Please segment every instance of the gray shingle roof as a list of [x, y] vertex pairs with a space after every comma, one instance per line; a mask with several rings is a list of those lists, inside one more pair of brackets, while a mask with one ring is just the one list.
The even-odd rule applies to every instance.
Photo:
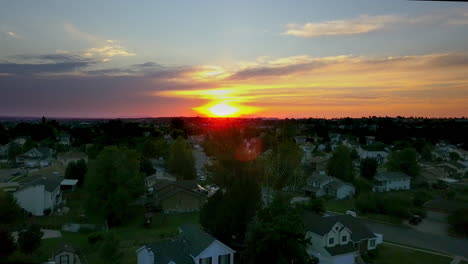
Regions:
[[376, 180], [389, 180], [404, 179], [408, 179], [411, 177], [406, 174], [402, 172], [379, 172], [375, 177]]
[[148, 244], [147, 247], [151, 249], [154, 254], [154, 264], [167, 264], [172, 261], [178, 264], [181, 263], [193, 263], [193, 259], [187, 254], [184, 254], [184, 245], [181, 240], [175, 239], [177, 240], [167, 240]]
[[338, 222], [343, 225], [351, 231], [351, 240], [355, 242], [365, 239], [375, 238], [376, 236], [364, 225], [357, 219], [351, 216], [347, 215], [340, 215], [324, 217], [310, 212], [305, 212], [303, 218], [304, 222], [305, 230], [321, 235], [325, 235], [331, 231], [333, 226]]
[[199, 225], [188, 224], [186, 225], [182, 225], [180, 228], [182, 232], [181, 237], [185, 240], [188, 252], [193, 256], [197, 256], [210, 245], [216, 240], [215, 238], [201, 229]]
[[357, 252], [358, 250], [354, 247], [352, 243], [349, 243], [345, 245], [337, 245], [333, 247], [325, 247], [324, 249], [332, 256], [347, 254], [353, 252]]
[[28, 178], [23, 182], [19, 183], [21, 184], [21, 188], [19, 189], [23, 189], [30, 186], [40, 185], [44, 185], [46, 191], [51, 192], [60, 186], [61, 181], [63, 180], [63, 176], [59, 174], [50, 173], [52, 174], [46, 175], [38, 175]]

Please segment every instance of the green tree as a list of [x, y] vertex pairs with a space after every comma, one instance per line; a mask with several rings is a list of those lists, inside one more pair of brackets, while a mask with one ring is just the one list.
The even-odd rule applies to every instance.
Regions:
[[432, 161], [433, 157], [432, 152], [432, 146], [429, 144], [425, 144], [422, 149], [421, 152], [421, 158], [425, 161]]
[[0, 257], [5, 258], [6, 258], [12, 254], [13, 254], [16, 249], [16, 244], [10, 231], [7, 230], [0, 227], [0, 239], [1, 243], [0, 250]]
[[83, 185], [85, 177], [86, 174], [88, 169], [86, 161], [83, 159], [81, 159], [75, 162], [73, 161], [68, 164], [65, 173], [65, 178], [68, 179], [77, 179], [78, 181], [78, 185], [81, 186]]
[[34, 225], [30, 225], [26, 230], [19, 232], [18, 237], [18, 243], [20, 251], [26, 254], [31, 254], [37, 250], [40, 246], [43, 233], [40, 229], [39, 226]]
[[21, 209], [14, 197], [11, 193], [0, 190], [0, 226], [11, 226], [20, 223], [20, 219], [21, 219], [23, 214]]
[[363, 159], [360, 163], [360, 173], [361, 177], [371, 180], [373, 180], [377, 170], [378, 164], [377, 160], [373, 158], [368, 158], [370, 157]]
[[187, 145], [185, 141], [182, 137], [178, 137], [173, 143], [170, 148], [169, 152], [168, 165], [168, 171], [177, 177], [177, 179], [186, 180], [191, 180], [196, 179], [195, 160], [191, 148]]
[[22, 153], [22, 149], [20, 145], [14, 142], [13, 142], [9, 144], [8, 154], [8, 158], [10, 161], [14, 161], [16, 160], [16, 156]]
[[462, 209], [454, 212], [449, 216], [448, 220], [449, 224], [452, 229], [452, 230], [461, 235], [468, 236], [468, 209]]
[[141, 153], [143, 158], [146, 159], [152, 159], [166, 156], [168, 147], [166, 141], [162, 139], [158, 139], [156, 140], [151, 138], [147, 140], [141, 145]]
[[388, 169], [392, 171], [400, 171], [405, 173], [411, 176], [418, 176], [420, 168], [417, 159], [417, 153], [415, 149], [411, 148], [407, 148], [402, 150], [392, 152], [389, 158], [387, 165]]
[[329, 160], [327, 164], [327, 171], [328, 175], [341, 179], [348, 182], [352, 181], [354, 177], [354, 168], [351, 156], [351, 150], [345, 146], [340, 146], [335, 149], [332, 156]]
[[119, 245], [120, 241], [119, 240], [114, 233], [108, 233], [104, 238], [104, 239], [101, 244], [99, 251], [99, 256], [101, 260], [103, 263], [116, 264], [122, 263], [121, 259], [122, 261], [123, 254], [120, 250]]
[[449, 155], [450, 160], [452, 161], [456, 161], [460, 160], [460, 155], [458, 153], [454, 152], [450, 152]]
[[147, 176], [153, 175], [156, 171], [153, 166], [153, 165], [150, 160], [146, 159], [142, 159], [140, 165], [140, 172]]
[[280, 142], [274, 147], [272, 151], [263, 155], [262, 159], [264, 171], [264, 183], [272, 187], [278, 191], [287, 185], [295, 186], [297, 182], [295, 180], [298, 175], [298, 171], [303, 154], [302, 151], [296, 143], [290, 140]]
[[[238, 243], [242, 243], [245, 237], [245, 233], [248, 225], [254, 216], [260, 204], [260, 188], [257, 182], [252, 177], [240, 177], [229, 188], [225, 190], [225, 194], [221, 194], [221, 191], [209, 198], [208, 202], [203, 207], [200, 214], [200, 222], [203, 227], [216, 237], [228, 244], [233, 242]], [[212, 219], [208, 216], [210, 215]]]
[[122, 224], [129, 214], [129, 205], [143, 190], [143, 180], [139, 171], [140, 166], [137, 152], [123, 148], [119, 148], [114, 146], [110, 146], [103, 149], [97, 157], [96, 160], [90, 161], [88, 173], [86, 175], [86, 186], [88, 197], [86, 204], [89, 212], [97, 213], [97, 215], [105, 219], [110, 226], [114, 226]]
[[257, 219], [250, 225], [245, 242], [246, 248], [242, 253], [243, 263], [312, 263], [311, 258], [307, 255], [306, 249], [308, 242], [305, 238], [305, 232], [302, 218], [301, 211], [291, 206], [287, 200], [277, 195], [273, 202], [267, 207], [259, 212]]

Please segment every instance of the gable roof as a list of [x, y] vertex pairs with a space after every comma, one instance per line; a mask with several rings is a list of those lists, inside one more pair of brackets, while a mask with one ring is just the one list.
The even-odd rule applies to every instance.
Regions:
[[402, 172], [379, 172], [375, 177], [376, 180], [381, 181], [389, 180], [406, 179], [410, 179], [410, 176]]
[[146, 247], [152, 251], [154, 255], [154, 263], [157, 264], [182, 263], [193, 263], [194, 261], [192, 257], [196, 257], [209, 247], [213, 242], [217, 241], [216, 239], [201, 229], [200, 225], [188, 224], [180, 226], [181, 232], [178, 237], [174, 239], [161, 241], [147, 244]]
[[79, 254], [79, 250], [73, 246], [69, 244], [62, 243], [58, 245], [56, 251], [55, 250], [55, 255], [60, 254], [60, 253], [66, 251], [64, 252], [69, 252], [75, 254]]
[[322, 236], [330, 232], [332, 228], [336, 223], [340, 223], [351, 231], [351, 240], [355, 242], [365, 239], [375, 238], [376, 236], [363, 224], [357, 219], [351, 216], [347, 215], [336, 215], [324, 217], [310, 212], [306, 212], [303, 217], [304, 225], [306, 231], [310, 231], [314, 233]]
[[214, 237], [202, 230], [199, 226], [191, 224], [188, 224], [180, 226], [180, 230], [182, 231], [181, 236], [185, 241], [188, 252], [190, 254], [194, 257], [196, 257], [216, 240]]
[[44, 185], [45, 190], [49, 192], [51, 192], [57, 188], [58, 187], [59, 187], [63, 179], [63, 176], [59, 174], [53, 173], [46, 175], [38, 175], [32, 176], [28, 178], [23, 182], [20, 183], [21, 187], [19, 188], [22, 189], [32, 186], [39, 185]]
[[340, 255], [345, 254], [351, 253], [353, 252], [357, 252], [358, 250], [354, 247], [352, 243], [348, 243], [345, 245], [336, 245], [332, 247], [324, 247], [325, 250], [332, 256]]

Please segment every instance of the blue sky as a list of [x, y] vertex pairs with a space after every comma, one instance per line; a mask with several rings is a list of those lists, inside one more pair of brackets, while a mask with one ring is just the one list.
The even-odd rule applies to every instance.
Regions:
[[[37, 64], [60, 63], [57, 67], [67, 66], [56, 73], [49, 69], [46, 74], [55, 74], [55, 78], [63, 78], [56, 90], [64, 90], [63, 85], [71, 75], [88, 74], [92, 71], [120, 68], [119, 72], [134, 75], [142, 70], [129, 69], [132, 65], [152, 62], [161, 66], [155, 71], [212, 66], [221, 67], [232, 74], [247, 67], [259, 67], [259, 61], [301, 56], [312, 58], [336, 57], [344, 55], [377, 59], [390, 57], [425, 56], [436, 54], [464, 54], [468, 52], [468, 4], [393, 0], [265, 1], [88, 1], [40, 1], [17, 0], [13, 1], [1, 1], [0, 18], [0, 79], [0, 84], [9, 85], [0, 89], [18, 104], [13, 108], [0, 107], [1, 112], [12, 115], [60, 115], [64, 110], [43, 107], [48, 104], [46, 97], [34, 107], [23, 102], [25, 94], [20, 94], [12, 88], [15, 84], [24, 86], [17, 90], [28, 91], [23, 83], [40, 78], [34, 75]], [[150, 100], [141, 96], [134, 102], [129, 102], [125, 112], [114, 111], [112, 107], [93, 107], [93, 112], [83, 110], [84, 106], [78, 105], [64, 112], [68, 115], [96, 115], [101, 116], [194, 114], [193, 105], [186, 105], [186, 110], [170, 111], [160, 108], [148, 111], [130, 106]], [[162, 96], [153, 96], [150, 101], [164, 105], [169, 98]], [[70, 91], [55, 100], [69, 100], [76, 91]], [[180, 103], [180, 110], [189, 98], [171, 98]], [[149, 77], [145, 75], [133, 81], [147, 83]], [[217, 84], [204, 82], [200, 86], [216, 88]], [[42, 56], [51, 54], [67, 56], [60, 59]], [[93, 78], [109, 81], [107, 74], [101, 78], [94, 72]], [[290, 112], [294, 116], [307, 115], [306, 110], [299, 112]], [[463, 98], [467, 96], [465, 88], [458, 91]], [[280, 81], [271, 79], [270, 86], [276, 86]], [[41, 76], [40, 82], [52, 81], [47, 77]], [[129, 93], [122, 87], [120, 96], [125, 96]], [[94, 97], [90, 90], [83, 98]], [[468, 113], [465, 109], [451, 113]], [[365, 115], [366, 111], [359, 110], [355, 113]], [[17, 76], [26, 71], [33, 74]], [[459, 85], [464, 81], [455, 76]], [[178, 87], [182, 90], [194, 87], [183, 88], [179, 82]], [[20, 68], [28, 63], [28, 69]], [[412, 114], [406, 109], [403, 114]], [[267, 63], [267, 67], [277, 67], [273, 65]], [[166, 89], [158, 85], [157, 90]], [[43, 70], [36, 74], [45, 74]], [[259, 115], [269, 115], [265, 112]]]

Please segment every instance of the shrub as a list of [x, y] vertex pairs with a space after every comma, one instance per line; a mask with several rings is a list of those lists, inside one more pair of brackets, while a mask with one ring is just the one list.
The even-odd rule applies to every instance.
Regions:
[[99, 242], [103, 239], [103, 234], [100, 232], [95, 232], [90, 234], [89, 234], [87, 239], [89, 244], [93, 245]]

